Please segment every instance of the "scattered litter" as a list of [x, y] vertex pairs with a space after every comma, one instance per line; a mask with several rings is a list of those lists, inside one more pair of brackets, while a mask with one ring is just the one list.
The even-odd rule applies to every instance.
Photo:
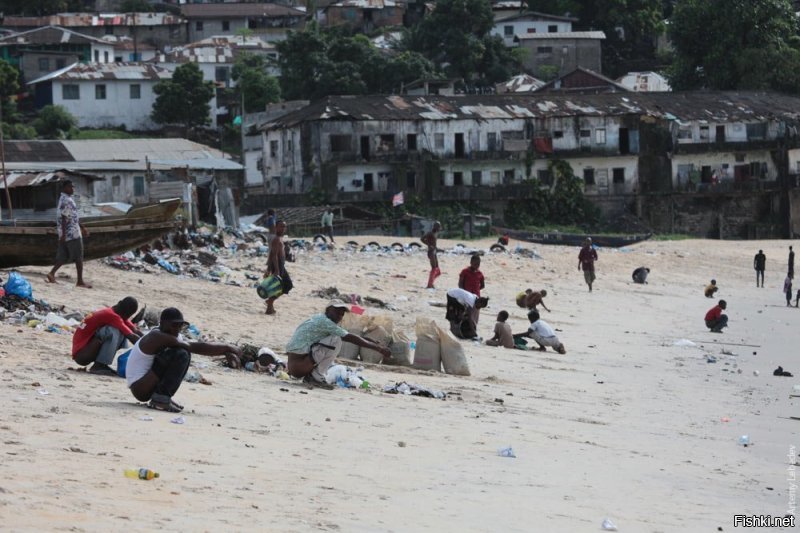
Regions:
[[171, 423], [178, 424], [180, 425], [185, 424], [186, 421], [184, 417], [182, 416], [181, 416], [171, 419]]
[[512, 458], [516, 458], [515, 452], [511, 446], [509, 446], [498, 449], [498, 455], [502, 457]]
[[750, 439], [748, 435], [743, 435], [739, 437], [738, 442], [741, 446], [747, 447], [751, 444]]
[[618, 529], [616, 525], [608, 518], [606, 518], [602, 521], [601, 528], [602, 530], [607, 531], [617, 531]]
[[786, 371], [782, 368], [783, 367], [779, 365], [777, 369], [773, 371], [773, 375], [776, 376], [793, 377], [793, 373]]
[[196, 383], [200, 381], [202, 377], [199, 371], [194, 368], [190, 367], [184, 376], [183, 380], [189, 383]]
[[445, 399], [447, 395], [446, 392], [425, 387], [413, 383], [401, 382], [397, 382], [393, 384], [388, 384], [384, 386], [383, 391], [384, 393], [395, 394], [400, 394], [417, 396], [428, 397], [439, 399]]
[[706, 357], [707, 363], [716, 363], [717, 361], [716, 357], [712, 355], [707, 355]]
[[406, 447], [406, 443], [403, 441], [398, 441], [398, 447], [404, 448]]
[[680, 339], [673, 342], [673, 346], [682, 347], [693, 347], [697, 346], [697, 344], [687, 339]]
[[143, 416], [138, 419], [141, 421], [153, 421], [153, 417], [149, 416]]
[[326, 375], [326, 381], [330, 384], [334, 384], [342, 388], [360, 388], [369, 389], [370, 385], [368, 381], [361, 374], [363, 367], [359, 367], [355, 369], [347, 366], [337, 364], [330, 367]]
[[761, 373], [757, 370], [754, 370], [753, 373], [754, 376], [758, 377], [760, 374]]
[[40, 395], [45, 396], [51, 394], [45, 389], [38, 389], [37, 391]]

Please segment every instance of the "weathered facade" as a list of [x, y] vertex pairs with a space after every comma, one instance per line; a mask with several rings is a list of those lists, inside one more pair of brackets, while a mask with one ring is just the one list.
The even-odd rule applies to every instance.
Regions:
[[192, 42], [218, 35], [236, 35], [237, 31], [248, 30], [255, 36], [266, 41], [277, 41], [285, 39], [289, 30], [303, 30], [307, 16], [305, 12], [288, 6], [275, 3], [188, 3], [181, 6], [182, 15], [188, 20], [188, 40]]
[[[800, 140], [797, 135], [800, 119], [800, 98], [766, 93], [693, 92], [689, 93], [534, 94], [530, 95], [329, 97], [275, 120], [263, 128], [263, 174], [267, 193], [288, 198], [316, 189], [323, 191], [331, 202], [386, 201], [400, 190], [435, 201], [466, 200], [488, 202], [500, 211], [505, 202], [530, 194], [531, 179], [547, 187], [552, 179], [547, 165], [555, 159], [569, 162], [576, 176], [583, 178], [585, 194], [609, 213], [634, 211], [648, 219], [643, 211], [658, 212], [651, 204], [668, 205], [674, 196], [729, 195], [736, 198], [757, 192], [765, 196], [752, 219], [787, 216], [790, 170], [800, 173]], [[722, 229], [723, 235], [748, 233], [745, 222]], [[664, 217], [655, 217], [651, 221], [664, 230]]]
[[535, 12], [520, 13], [502, 17], [495, 17], [495, 23], [491, 34], [502, 38], [506, 46], [513, 47], [517, 45], [514, 38], [519, 35], [573, 32], [572, 24], [579, 21], [575, 18], [559, 16]]
[[523, 65], [526, 71], [537, 77], [547, 77], [548, 71], [554, 71], [558, 76], [563, 75], [581, 67], [597, 72], [602, 72], [602, 42], [606, 37], [602, 31], [586, 31], [584, 32], [547, 33], [534, 33], [516, 35], [514, 39], [518, 46], [528, 51], [523, 60]]
[[405, 3], [396, 2], [392, 0], [344, 0], [328, 5], [323, 11], [322, 23], [328, 27], [338, 26], [346, 26], [355, 31], [363, 33], [369, 33], [376, 29], [384, 27], [402, 27], [405, 13]]

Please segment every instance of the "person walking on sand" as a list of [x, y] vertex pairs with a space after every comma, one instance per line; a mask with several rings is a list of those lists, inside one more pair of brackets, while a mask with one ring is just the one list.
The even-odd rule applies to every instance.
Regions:
[[579, 253], [578, 262], [578, 271], [583, 270], [585, 282], [587, 283], [590, 293], [592, 290], [592, 285], [596, 278], [594, 263], [599, 259], [595, 249], [593, 248], [591, 238], [587, 237]]
[[131, 351], [126, 368], [127, 385], [136, 399], [141, 402], [149, 402], [148, 406], [154, 409], [171, 412], [179, 412], [184, 408], [172, 399], [181, 384], [191, 361], [191, 353], [206, 355], [225, 355], [230, 365], [238, 369], [242, 352], [238, 346], [226, 344], [198, 342], [186, 342], [180, 333], [183, 327], [189, 324], [177, 308], [167, 308], [162, 311], [158, 327], [150, 331], [137, 342]]
[[728, 319], [727, 315], [721, 313], [727, 308], [727, 304], [725, 300], [719, 300], [718, 304], [709, 310], [705, 316], [705, 324], [712, 332], [721, 333], [723, 328], [727, 327]]
[[793, 278], [791, 274], [787, 274], [784, 283], [783, 291], [785, 295], [786, 299], [786, 305], [791, 307], [792, 292]]
[[795, 255], [793, 251], [793, 247], [789, 245], [788, 267], [788, 273], [793, 279], [794, 269], [794, 257]]
[[136, 313], [139, 304], [135, 298], [127, 296], [111, 307], [101, 309], [87, 315], [76, 329], [73, 336], [72, 349], [72, 358], [78, 365], [85, 366], [94, 363], [88, 372], [94, 374], [112, 376], [117, 376], [117, 372], [110, 367], [118, 350], [125, 347], [127, 339], [135, 344], [143, 334], [129, 319]]
[[350, 312], [349, 306], [340, 300], [331, 300], [326, 307], [324, 314], [317, 314], [306, 320], [298, 326], [286, 346], [286, 352], [288, 356], [287, 367], [288, 374], [297, 378], [302, 378], [305, 383], [311, 386], [330, 390], [335, 388], [326, 382], [326, 374], [340, 351], [343, 342], [349, 342], [363, 348], [374, 350], [382, 354], [384, 362], [391, 357], [391, 351], [367, 339], [351, 333], [339, 325], [345, 313]]
[[760, 287], [763, 288], [766, 257], [762, 250], [758, 250], [760, 251], [754, 257], [754, 268], [756, 272], [756, 286], [759, 287], [759, 278], [760, 280]]
[[332, 243], [334, 242], [333, 231], [333, 223], [334, 215], [329, 206], [323, 214], [321, 219], [322, 233], [329, 238], [330, 242]]
[[269, 244], [269, 256], [267, 259], [267, 271], [263, 277], [275, 276], [281, 280], [281, 294], [267, 299], [267, 307], [266, 314], [271, 315], [275, 315], [275, 301], [284, 294], [288, 294], [295, 287], [286, 269], [286, 253], [283, 246], [283, 236], [286, 232], [286, 222], [279, 220], [275, 225], [275, 234]]
[[428, 247], [427, 254], [431, 266], [431, 270], [429, 276], [428, 283], [426, 288], [433, 289], [435, 280], [442, 274], [439, 267], [438, 259], [436, 254], [437, 250], [437, 242], [438, 234], [441, 229], [441, 225], [439, 222], [435, 222], [432, 227], [431, 231], [425, 234], [421, 239], [422, 243]]
[[86, 283], [83, 278], [83, 238], [88, 236], [88, 232], [80, 222], [77, 207], [73, 198], [74, 190], [73, 181], [65, 180], [62, 184], [62, 191], [57, 204], [57, 232], [59, 239], [55, 263], [51, 271], [47, 274], [46, 279], [49, 283], [56, 283], [55, 275], [62, 266], [70, 261], [75, 263], [77, 274], [77, 287], [91, 288], [90, 284]]

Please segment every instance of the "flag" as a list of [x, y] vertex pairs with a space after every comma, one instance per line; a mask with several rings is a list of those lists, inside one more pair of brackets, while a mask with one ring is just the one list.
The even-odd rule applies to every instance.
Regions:
[[392, 196], [392, 203], [393, 207], [396, 207], [404, 204], [404, 192], [400, 192]]

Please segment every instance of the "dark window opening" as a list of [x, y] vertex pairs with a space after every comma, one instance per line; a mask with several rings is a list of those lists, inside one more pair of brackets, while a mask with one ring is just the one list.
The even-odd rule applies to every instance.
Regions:
[[553, 50], [554, 49], [550, 46], [539, 46], [541, 47], [537, 47], [537, 53], [542, 55], [547, 54], [552, 54]]
[[702, 166], [701, 169], [700, 179], [701, 183], [704, 183], [708, 184], [712, 182], [712, 171], [710, 166]]
[[395, 144], [395, 136], [390, 134], [379, 135], [379, 151], [390, 151], [394, 150]]
[[537, 177], [540, 182], [545, 185], [552, 185], [552, 175], [549, 170], [543, 169], [545, 170], [537, 170]]
[[558, 26], [556, 25], [548, 25], [548, 33], [557, 33], [558, 31]]
[[114, 31], [114, 30], [113, 26], [109, 25], [105, 25], [107, 26], [104, 26], [104, 34], [107, 35], [113, 35]]
[[497, 151], [497, 134], [495, 133], [488, 133], [487, 136], [487, 148], [489, 152], [492, 152]]
[[199, 32], [202, 32], [204, 28], [203, 25], [204, 23], [201, 21], [196, 21], [195, 26], [195, 30]]
[[477, 186], [481, 185], [482, 179], [482, 171], [478, 170], [476, 171], [472, 171], [471, 180], [472, 180], [472, 184], [473, 186]]
[[510, 184], [514, 182], [515, 175], [515, 171], [512, 169], [508, 169], [504, 171], [503, 178], [503, 183], [506, 184]]
[[410, 151], [416, 151], [417, 149], [417, 138], [416, 134], [408, 134], [407, 137], [407, 149]]
[[625, 168], [614, 168], [612, 172], [613, 179], [613, 183], [617, 184], [621, 184], [625, 183]]
[[626, 128], [619, 128], [619, 154], [630, 154], [629, 134], [629, 130]]
[[408, 189], [415, 190], [416, 188], [416, 175], [415, 171], [407, 171], [406, 176], [406, 185]]
[[374, 186], [373, 175], [372, 173], [368, 173], [364, 174], [364, 191], [372, 191], [374, 190]]
[[716, 141], [720, 143], [725, 142], [726, 138], [725, 127], [724, 125], [717, 125], [716, 128]]
[[454, 186], [463, 186], [463, 173], [461, 172], [454, 172], [453, 175]]
[[[335, 135], [331, 134], [329, 138], [330, 138], [330, 146], [331, 152], [349, 152], [351, 149], [351, 135]], [[277, 142], [276, 144], [276, 151], [277, 149]]]
[[563, 138], [564, 134], [563, 131], [557, 130], [553, 132], [553, 138], [554, 138], [558, 139]]
[[464, 134], [462, 133], [455, 133], [455, 155], [458, 159], [464, 157], [465, 153]]
[[225, 31], [229, 31], [230, 29], [230, 21], [222, 21], [222, 30]]
[[583, 170], [583, 177], [585, 185], [595, 185], [595, 172], [593, 168], [588, 168]]
[[361, 156], [364, 160], [368, 161], [370, 158], [370, 141], [369, 136], [360, 136], [360, 148]]

